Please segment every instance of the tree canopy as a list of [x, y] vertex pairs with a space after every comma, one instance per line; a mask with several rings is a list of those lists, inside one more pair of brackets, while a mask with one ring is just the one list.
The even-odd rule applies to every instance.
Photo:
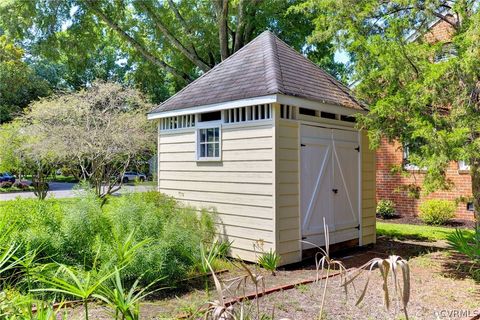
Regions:
[[33, 103], [29, 110], [22, 118], [24, 125], [24, 130], [38, 141], [32, 148], [39, 153], [48, 151], [66, 167], [74, 171], [78, 167], [81, 174], [78, 178], [87, 180], [94, 189], [98, 196], [103, 197], [116, 191], [120, 188], [124, 173], [133, 162], [138, 159], [147, 160], [152, 157], [155, 146], [155, 125], [147, 120], [145, 114], [151, 109], [151, 105], [146, 102], [141, 93], [136, 90], [112, 83], [95, 82], [87, 89], [73, 93], [50, 97]]
[[[380, 2], [373, 0], [323, 0], [317, 1], [309, 0], [296, 8], [297, 12], [308, 12], [314, 19], [316, 27], [311, 37], [317, 41], [334, 37], [336, 46], [348, 52], [352, 61], [353, 75], [356, 94], [370, 104], [371, 113], [360, 122], [368, 130], [373, 146], [377, 146], [383, 138], [398, 141], [408, 148], [411, 161], [427, 171], [422, 191], [428, 192], [438, 189], [448, 189], [452, 183], [446, 179], [447, 167], [452, 160], [465, 160], [471, 167], [474, 204], [477, 216], [480, 208], [480, 1], [463, 1], [427, 0], [423, 1], [403, 0]], [[441, 22], [446, 24], [451, 33], [450, 37], [434, 40], [429, 35], [431, 25]]]
[[[139, 91], [112, 83], [94, 82], [89, 88], [77, 92], [51, 96], [34, 102], [21, 117], [0, 127], [0, 169], [20, 174], [31, 174], [34, 181], [41, 186], [45, 185], [46, 179], [52, 171], [61, 167], [71, 172], [78, 172], [77, 178], [88, 181], [100, 198], [119, 190], [123, 176], [128, 167], [136, 161], [145, 161], [152, 157], [155, 146], [155, 125], [147, 120], [145, 114], [152, 107], [145, 100]], [[43, 189], [39, 198], [45, 198], [47, 189]]]
[[20, 48], [16, 46], [5, 36], [0, 36], [0, 124], [4, 122], [9, 121], [15, 116], [19, 114], [29, 103], [39, 97], [48, 95], [50, 92], [50, 87], [47, 81], [38, 76], [35, 72], [27, 63], [23, 61], [24, 55], [24, 51]]
[[132, 84], [144, 92], [155, 102], [160, 102], [212, 67], [238, 50], [260, 33], [266, 29], [272, 30], [296, 49], [301, 51], [336, 76], [341, 77], [345, 71], [341, 64], [334, 63], [334, 54], [329, 39], [307, 43], [304, 39], [313, 31], [314, 25], [305, 15], [287, 10], [300, 0], [220, 0], [206, 1], [184, 0], [179, 1], [133, 0], [112, 1], [104, 0], [53, 0], [49, 1], [13, 1], [0, 5], [0, 30], [17, 41], [31, 56], [31, 61], [40, 71], [49, 75], [52, 83], [78, 89], [98, 79]]

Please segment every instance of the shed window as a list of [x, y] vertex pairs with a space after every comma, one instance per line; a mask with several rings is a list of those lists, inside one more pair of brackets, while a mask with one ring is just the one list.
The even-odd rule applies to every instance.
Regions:
[[344, 121], [354, 123], [356, 122], [356, 118], [352, 116], [341, 115], [340, 118], [341, 121]]
[[300, 107], [299, 110], [299, 114], [311, 116], [316, 116], [316, 111], [312, 109], [304, 108]]
[[280, 110], [280, 118], [285, 119], [294, 119], [293, 112], [293, 107], [289, 105], [283, 105], [282, 103]]
[[224, 123], [237, 123], [242, 122], [262, 120], [271, 119], [272, 115], [271, 108], [271, 104], [261, 104], [263, 105], [258, 105], [242, 107], [234, 108], [225, 110]]
[[327, 112], [321, 112], [321, 116], [322, 118], [333, 119], [337, 119], [337, 118], [336, 114]]
[[197, 160], [220, 160], [221, 146], [220, 127], [213, 127], [209, 128], [202, 128], [198, 129], [197, 134]]
[[203, 113], [199, 115], [199, 120], [200, 122], [213, 121], [221, 120], [221, 111], [217, 111], [213, 112]]

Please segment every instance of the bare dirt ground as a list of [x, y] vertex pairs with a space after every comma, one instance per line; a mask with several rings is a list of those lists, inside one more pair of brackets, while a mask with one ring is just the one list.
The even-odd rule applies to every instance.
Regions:
[[[435, 244], [416, 244], [411, 242], [405, 243], [384, 238], [378, 240], [376, 245], [365, 250], [357, 250], [338, 253], [336, 257], [349, 268], [356, 268], [374, 257], [385, 257], [391, 254], [396, 254], [408, 259], [411, 270], [411, 297], [408, 307], [410, 319], [471, 319], [480, 313], [480, 283], [474, 281], [471, 276], [472, 266], [465, 261], [463, 257], [443, 248], [436, 247]], [[382, 281], [379, 273], [376, 269], [372, 274], [368, 290], [364, 300], [358, 307], [354, 305], [367, 279], [367, 274], [362, 275], [355, 283], [356, 293], [351, 286], [347, 297], [339, 284], [338, 278], [330, 278], [327, 292], [323, 319], [405, 319], [397, 302], [392, 302], [390, 311], [386, 311], [383, 305]], [[141, 304], [141, 319], [177, 319], [180, 315], [190, 319], [202, 319], [203, 315], [200, 311], [206, 302], [215, 300], [216, 294], [212, 285], [209, 297], [203, 288], [205, 283], [201, 280], [182, 288], [167, 292]], [[316, 283], [298, 285], [292, 289], [273, 293], [259, 299], [260, 313], [271, 318], [273, 312], [275, 319], [318, 319], [320, 304], [324, 281]], [[275, 277], [263, 270], [258, 270], [251, 264], [251, 271], [261, 273], [264, 277], [266, 287], [270, 288], [315, 278], [316, 274], [314, 263], [310, 260], [301, 264], [292, 266], [279, 271]], [[113, 319], [107, 313], [105, 307], [97, 306], [92, 309], [90, 319]], [[231, 271], [218, 276], [224, 280], [245, 275], [245, 271], [233, 266]], [[255, 319], [256, 301], [244, 302], [244, 309]], [[72, 314], [74, 319], [84, 319], [80, 308], [76, 308]], [[245, 292], [252, 292], [255, 288], [249, 280]]]

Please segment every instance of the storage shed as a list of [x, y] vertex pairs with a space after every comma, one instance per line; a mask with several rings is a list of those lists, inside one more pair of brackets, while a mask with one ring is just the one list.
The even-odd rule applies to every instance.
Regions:
[[273, 249], [282, 256], [281, 265], [300, 261], [304, 250], [311, 247], [301, 239], [320, 245], [324, 245], [323, 218], [327, 221], [330, 233], [330, 242], [361, 246], [375, 242], [375, 153], [369, 149], [366, 133], [356, 130], [354, 114], [367, 112], [366, 107], [353, 97], [349, 89], [269, 32], [265, 31], [244, 47], [153, 110], [148, 117], [158, 122], [158, 190], [196, 208], [210, 208], [218, 213], [218, 233], [220, 237], [233, 242], [231, 255], [250, 261], [256, 260], [253, 244], [260, 239], [266, 250]]

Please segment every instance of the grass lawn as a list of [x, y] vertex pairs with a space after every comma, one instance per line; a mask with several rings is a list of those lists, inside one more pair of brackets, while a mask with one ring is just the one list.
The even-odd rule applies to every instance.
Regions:
[[[446, 240], [448, 235], [454, 232], [456, 229], [451, 228], [432, 226], [413, 225], [407, 224], [399, 224], [395, 223], [381, 222], [377, 221], [377, 235], [381, 235], [401, 239], [409, 239], [427, 241]], [[462, 232], [473, 233], [473, 230], [463, 230]]]

